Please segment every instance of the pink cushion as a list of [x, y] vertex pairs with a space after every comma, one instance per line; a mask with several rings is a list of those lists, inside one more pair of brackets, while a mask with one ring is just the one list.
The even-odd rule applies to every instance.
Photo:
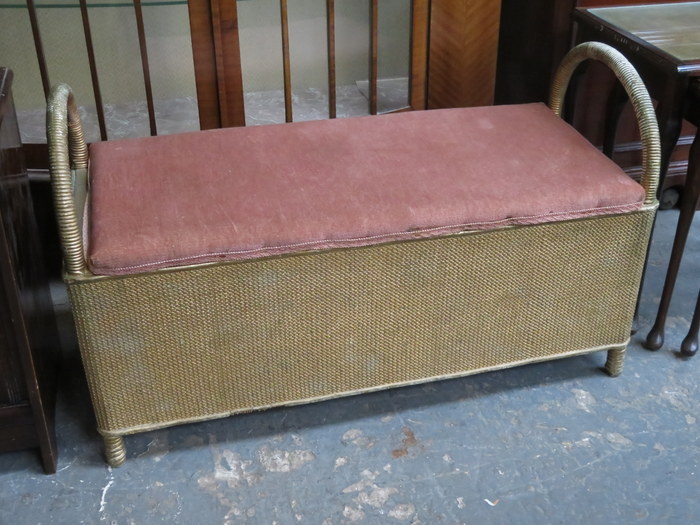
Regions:
[[542, 104], [423, 111], [371, 117], [242, 128], [233, 128], [148, 138], [96, 143], [90, 147], [90, 184], [88, 218], [88, 261], [95, 274], [117, 275], [188, 264], [261, 257], [304, 250], [354, 246], [517, 224], [529, 224], [639, 209], [645, 195], [641, 187]]

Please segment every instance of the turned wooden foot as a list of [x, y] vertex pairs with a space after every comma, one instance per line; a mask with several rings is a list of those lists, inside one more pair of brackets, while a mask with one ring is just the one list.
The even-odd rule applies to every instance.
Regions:
[[105, 450], [105, 456], [108, 463], [111, 467], [119, 467], [124, 463], [126, 456], [126, 451], [123, 439], [121, 436], [104, 436]]
[[615, 377], [619, 376], [622, 372], [624, 364], [624, 360], [626, 349], [626, 347], [622, 347], [608, 350], [607, 359], [604, 369], [611, 377]]
[[648, 334], [644, 343], [645, 348], [649, 349], [654, 351], [659, 349], [663, 346], [665, 337], [665, 328], [664, 330], [665, 319], [661, 320], [656, 322], [656, 323]]
[[694, 334], [689, 333], [683, 341], [680, 350], [682, 355], [690, 357], [694, 356], [697, 352], [699, 344], [698, 336], [698, 332], [696, 330]]
[[689, 330], [680, 347], [681, 354], [689, 357], [695, 355], [697, 352], [699, 344], [700, 320], [700, 292], [699, 294]]

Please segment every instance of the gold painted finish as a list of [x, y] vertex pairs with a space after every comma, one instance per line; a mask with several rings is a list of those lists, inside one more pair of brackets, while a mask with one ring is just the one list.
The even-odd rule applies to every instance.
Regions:
[[126, 451], [123, 439], [121, 436], [115, 435], [104, 435], [103, 438], [105, 445], [105, 456], [108, 463], [111, 467], [119, 467], [125, 462], [126, 456]]
[[59, 232], [64, 254], [66, 272], [70, 275], [84, 273], [86, 269], [81, 231], [74, 196], [74, 170], [87, 170], [88, 150], [84, 139], [80, 117], [70, 87], [64, 84], [59, 84], [52, 89], [47, 106], [47, 130], [50, 170]]
[[182, 271], [152, 272], [121, 278], [68, 280], [81, 350], [100, 431], [106, 434], [125, 434], [155, 427], [269, 407], [321, 399], [564, 356], [574, 352], [602, 350], [627, 344], [654, 207], [641, 212], [381, 245], [190, 268]]
[[640, 76], [631, 64], [620, 52], [605, 44], [597, 42], [585, 42], [577, 46], [568, 53], [563, 60], [554, 78], [550, 99], [550, 107], [556, 115], [561, 116], [564, 97], [572, 75], [575, 69], [584, 61], [590, 59], [601, 61], [612, 70], [625, 89], [632, 104], [638, 124], [642, 141], [643, 151], [641, 183], [646, 193], [645, 204], [650, 205], [656, 202], [656, 195], [659, 178], [661, 154], [658, 126], [653, 105], [650, 97]]
[[623, 371], [625, 352], [626, 354], [626, 345], [621, 347], [610, 349], [607, 355], [607, 360], [604, 369], [610, 376], [615, 377], [619, 376]]

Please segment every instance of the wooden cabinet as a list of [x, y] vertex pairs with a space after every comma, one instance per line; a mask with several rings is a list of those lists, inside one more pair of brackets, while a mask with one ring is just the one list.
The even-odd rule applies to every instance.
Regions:
[[[525, 2], [518, 0], [502, 0], [498, 57], [498, 66], [496, 74], [495, 101], [498, 104], [547, 101], [552, 77], [560, 61], [573, 43], [574, 33], [572, 14], [575, 7], [587, 7], [611, 5], [626, 5], [650, 3], [644, 0], [532, 0]], [[683, 0], [667, 0], [663, 3], [679, 2]]]
[[39, 448], [45, 472], [52, 473], [56, 471], [56, 449], [54, 427], [54, 378], [57, 362], [59, 342], [32, 203], [12, 98], [11, 85], [12, 75], [9, 70], [0, 67], [0, 451]]

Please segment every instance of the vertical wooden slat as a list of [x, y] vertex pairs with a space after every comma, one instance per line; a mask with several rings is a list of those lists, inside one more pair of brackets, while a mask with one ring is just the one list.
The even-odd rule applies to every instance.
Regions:
[[282, 41], [283, 63], [284, 87], [285, 109], [285, 118], [286, 122], [293, 122], [292, 105], [291, 74], [290, 64], [289, 41], [288, 15], [287, 0], [280, 0], [281, 22]]
[[328, 85], [329, 107], [329, 118], [336, 118], [336, 77], [335, 42], [335, 15], [334, 0], [327, 0], [326, 4], [327, 18], [327, 44], [328, 66]]
[[412, 110], [421, 110], [426, 108], [427, 104], [427, 77], [429, 38], [429, 6], [430, 0], [413, 0], [412, 5], [411, 42], [410, 76], [409, 91], [409, 104]]
[[224, 122], [224, 115], [229, 114], [228, 101], [225, 92], [226, 88], [225, 77], [221, 78], [226, 68], [225, 65], [225, 52], [224, 35], [221, 30], [222, 25], [225, 21], [225, 16], [222, 12], [226, 5], [220, 0], [212, 0], [211, 6], [213, 34], [214, 52], [216, 67], [217, 83], [219, 110], [221, 117], [221, 127], [228, 127]]
[[203, 130], [221, 127], [221, 120], [219, 110], [219, 99], [218, 95], [216, 61], [211, 8], [208, 0], [188, 0], [191, 39], [194, 62], [194, 70], [200, 127]]
[[157, 135], [157, 132], [150, 74], [145, 33], [142, 10], [141, 0], [134, 0], [134, 8], [137, 26], [138, 38], [142, 65], [145, 90], [149, 117], [150, 133], [153, 136]]
[[50, 82], [45, 57], [38, 22], [36, 9], [33, 0], [27, 0], [27, 5], [37, 58], [45, 97], [48, 97], [50, 90]]
[[95, 101], [101, 140], [107, 140], [107, 134], [104, 110], [96, 64], [95, 56], [89, 19], [87, 4], [87, 0], [79, 0], [82, 19], [84, 35], [88, 57], [91, 79]]
[[216, 72], [220, 119], [222, 127], [239, 126], [245, 126], [244, 97], [238, 28], [237, 7], [236, 1], [228, 0], [203, 0], [210, 2]]
[[378, 62], [378, 0], [370, 0], [370, 55], [369, 88], [369, 111], [371, 115], [376, 115], [378, 111], [377, 108], [377, 101], [378, 97], [377, 88]]

